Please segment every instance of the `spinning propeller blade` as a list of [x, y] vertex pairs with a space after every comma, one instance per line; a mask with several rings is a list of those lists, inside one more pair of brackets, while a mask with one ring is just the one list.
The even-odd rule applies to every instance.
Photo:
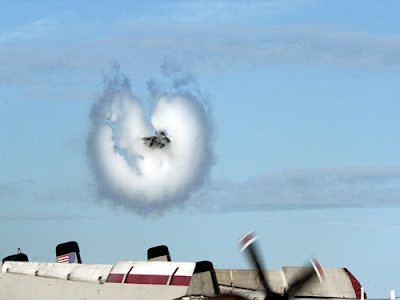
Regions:
[[262, 265], [258, 251], [254, 242], [258, 239], [255, 237], [253, 232], [249, 232], [240, 239], [239, 243], [241, 246], [241, 252], [246, 251], [248, 254], [253, 266], [257, 271], [259, 278], [266, 293], [265, 300], [289, 300], [293, 298], [298, 290], [309, 282], [313, 277], [317, 275], [321, 279], [323, 275], [323, 271], [320, 264], [316, 259], [312, 260], [312, 266], [306, 269], [300, 274], [296, 276], [296, 280], [290, 283], [287, 291], [283, 294], [279, 294], [271, 290], [266, 277], [263, 271], [265, 269]]
[[264, 289], [265, 290], [267, 295], [266, 297], [271, 297], [275, 294], [270, 288], [267, 282], [267, 280], [264, 274], [263, 269], [264, 269], [261, 265], [261, 260], [260, 262], [258, 251], [255, 244], [254, 243], [257, 239], [258, 238], [254, 236], [252, 231], [245, 235], [240, 239], [239, 244], [241, 245], [241, 249], [242, 253], [243, 251], [247, 250], [249, 256], [254, 268], [257, 270], [258, 276]]
[[317, 275], [319, 279], [321, 282], [324, 275], [323, 270], [319, 262], [316, 258], [310, 259], [311, 263], [311, 264], [308, 268], [303, 270], [301, 274], [297, 275], [297, 279], [290, 283], [289, 284], [289, 288], [286, 292], [287, 296], [286, 298], [289, 299], [293, 298], [298, 291], [313, 278]]

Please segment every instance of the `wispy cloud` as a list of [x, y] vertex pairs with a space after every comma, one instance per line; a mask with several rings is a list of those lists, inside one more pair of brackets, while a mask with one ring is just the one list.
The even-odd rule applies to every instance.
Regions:
[[[57, 46], [55, 42], [51, 44], [38, 44], [27, 41], [25, 47], [16, 48], [11, 44], [4, 43], [0, 61], [1, 81], [9, 83], [16, 80], [36, 80], [45, 74], [80, 74], [98, 70], [100, 65], [104, 65], [111, 59], [116, 57], [125, 64], [139, 64], [133, 57], [141, 57], [140, 61], [146, 64], [165, 54], [180, 58], [185, 62], [193, 64], [209, 65], [210, 69], [229, 68], [246, 65], [295, 64], [318, 65], [341, 67], [354, 67], [375, 70], [400, 70], [400, 35], [389, 36], [355, 32], [343, 32], [321, 27], [281, 27], [271, 28], [248, 26], [215, 26], [207, 24], [185, 26], [144, 24], [125, 24], [125, 28], [120, 28], [111, 35], [95, 40], [88, 40], [83, 43], [71, 41], [70, 45]], [[39, 29], [26, 32], [8, 34], [8, 36], [37, 36], [44, 33], [39, 25]], [[92, 55], [94, 49], [96, 49], [96, 55]]]
[[7, 31], [0, 32], [0, 43], [8, 42], [12, 41], [33, 40], [40, 39], [49, 35], [57, 24], [56, 20], [51, 18], [42, 18], [44, 19], [39, 19], [27, 24], [22, 25], [16, 28], [11, 29]]
[[[274, 1], [252, 1], [245, 9], [242, 2], [216, 2], [210, 6], [208, 2], [196, 2], [186, 1], [158, 7], [159, 13], [167, 11], [172, 15], [193, 17], [196, 10], [211, 16], [218, 14], [218, 18], [229, 18], [226, 22], [216, 23], [212, 17], [199, 17], [198, 21], [188, 22], [180, 21], [172, 22], [162, 18], [142, 18], [131, 22], [111, 20], [103, 24], [104, 28], [87, 29], [105, 32], [101, 35], [88, 32], [81, 34], [74, 33], [71, 28], [79, 28], [84, 23], [60, 27], [55, 19], [45, 18], [0, 33], [0, 42], [2, 49], [0, 56], [0, 85], [4, 86], [33, 84], [49, 88], [49, 82], [57, 78], [59, 87], [65, 81], [65, 85], [71, 85], [71, 78], [75, 79], [75, 85], [88, 80], [98, 80], [91, 74], [99, 74], [104, 66], [112, 59], [118, 59], [125, 68], [135, 68], [158, 64], [165, 54], [194, 68], [206, 66], [210, 71], [229, 70], [240, 67], [266, 66], [279, 64], [292, 65], [317, 65], [342, 68], [358, 68], [375, 71], [400, 71], [400, 35], [387, 35], [347, 31], [324, 25], [277, 27], [256, 25], [245, 20], [241, 23], [229, 17], [230, 11], [270, 11], [286, 9]], [[198, 9], [207, 5], [208, 10]], [[84, 28], [92, 28], [87, 23]], [[69, 20], [63, 20], [67, 25]]]
[[60, 220], [64, 221], [75, 220], [93, 220], [97, 218], [92, 216], [70, 215], [42, 215], [38, 216], [26, 215], [19, 215], [1, 216], [0, 214], [0, 221], [31, 221], [35, 222], [48, 221]]
[[217, 211], [237, 210], [282, 209], [295, 209], [318, 208], [387, 206], [400, 204], [400, 167], [395, 166], [391, 167], [368, 167], [332, 169], [302, 170], [291, 170], [267, 173], [250, 179], [244, 182], [215, 181], [194, 199], [194, 206], [200, 209], [213, 209]]
[[[158, 17], [172, 19], [179, 22], [188, 22], [195, 23], [218, 20], [220, 22], [229, 22], [236, 21], [239, 19], [253, 19], [259, 17], [266, 17], [270, 15], [276, 15], [298, 6], [297, 3], [275, 0], [263, 1], [213, 1], [204, 0], [200, 1], [170, 1], [158, 4], [155, 8], [164, 13]], [[145, 20], [146, 21], [153, 17], [142, 16], [141, 20]], [[167, 16], [165, 10], [169, 12]], [[240, 10], [240, 16], [237, 15]]]
[[0, 182], [0, 200], [4, 201], [8, 198], [12, 199], [22, 194], [26, 190], [31, 190], [37, 183], [35, 180], [31, 179], [21, 179], [17, 180], [4, 182]]
[[[280, 27], [275, 28], [236, 26], [190, 26], [183, 29], [176, 27], [164, 27], [162, 31], [156, 27], [143, 27], [136, 25], [132, 27], [133, 37], [128, 43], [137, 44], [136, 49], [147, 49], [151, 51], [155, 49], [173, 52], [185, 58], [212, 65], [225, 67], [239, 65], [300, 64], [333, 66], [340, 67], [357, 67], [369, 69], [399, 70], [400, 66], [400, 36], [396, 35], [392, 36], [376, 35], [365, 33], [336, 31], [332, 28], [310, 27]], [[141, 32], [146, 32], [146, 36], [142, 36]]]

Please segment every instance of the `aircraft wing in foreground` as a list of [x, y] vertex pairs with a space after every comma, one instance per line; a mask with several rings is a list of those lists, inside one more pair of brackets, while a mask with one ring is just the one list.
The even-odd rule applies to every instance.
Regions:
[[[241, 245], [249, 256], [254, 268], [249, 270], [215, 269], [210, 261], [188, 262], [178, 262], [172, 261], [167, 247], [163, 245], [148, 249], [148, 261], [120, 261], [113, 265], [97, 264], [82, 264], [79, 248], [77, 242], [69, 242], [58, 245], [56, 249], [57, 262], [29, 262], [26, 254], [20, 253], [6, 257], [2, 262], [0, 273], [0, 300], [41, 300], [46, 299], [69, 300], [73, 299], [102, 300], [110, 299], [161, 300], [189, 300], [210, 298], [217, 300], [261, 299], [284, 300], [296, 297], [306, 297], [310, 299], [334, 298], [353, 299], [361, 298], [361, 287], [352, 274], [343, 268], [325, 268], [323, 273], [322, 268], [304, 267], [285, 267], [281, 270], [268, 271], [264, 270], [254, 243], [255, 238], [251, 233], [241, 240]], [[322, 283], [318, 280], [317, 272], [326, 276]]]

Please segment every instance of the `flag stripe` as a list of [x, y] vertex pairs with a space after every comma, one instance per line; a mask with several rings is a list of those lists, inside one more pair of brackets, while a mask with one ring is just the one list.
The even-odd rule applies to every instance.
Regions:
[[69, 262], [69, 258], [68, 254], [64, 254], [66, 255], [61, 255], [57, 257], [58, 264], [59, 263], [67, 263]]
[[57, 262], [60, 263], [76, 263], [76, 254], [75, 252], [71, 252], [73, 253], [64, 254], [57, 257]]

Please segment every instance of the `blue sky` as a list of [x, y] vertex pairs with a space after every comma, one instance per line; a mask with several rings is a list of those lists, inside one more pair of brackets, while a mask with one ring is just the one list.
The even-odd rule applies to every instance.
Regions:
[[[0, 256], [5, 257], [21, 247], [31, 259], [54, 261], [56, 243], [77, 239], [81, 246], [82, 258], [87, 263], [113, 263], [120, 259], [145, 259], [146, 248], [160, 244], [169, 245], [173, 260], [187, 261], [209, 259], [218, 267], [249, 267], [236, 244], [241, 235], [252, 228], [258, 233], [268, 267], [279, 268], [284, 265], [302, 265], [310, 255], [317, 255], [325, 267], [348, 267], [365, 288], [370, 298], [388, 296], [390, 288], [400, 290], [397, 276], [399, 267], [400, 201], [400, 40], [399, 3], [395, 1], [303, 1], [153, 1], [145, 4], [138, 1], [72, 1], [61, 3], [49, 1], [5, 1], [0, 11], [0, 235], [1, 239]], [[208, 117], [212, 125], [213, 164], [204, 184], [184, 202], [158, 214], [143, 216], [99, 196], [95, 177], [88, 163], [86, 143], [91, 128], [90, 111], [103, 92], [103, 75], [108, 74], [115, 60], [131, 83], [132, 92], [144, 102], [148, 101], [147, 83], [152, 79], [162, 80], [162, 66], [178, 67], [194, 83], [208, 108]]]

